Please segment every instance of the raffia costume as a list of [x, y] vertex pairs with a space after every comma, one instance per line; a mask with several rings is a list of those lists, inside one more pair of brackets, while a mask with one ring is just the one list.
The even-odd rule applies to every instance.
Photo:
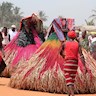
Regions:
[[[5, 53], [6, 55], [4, 59], [7, 65], [7, 68], [4, 70], [3, 75], [6, 76], [10, 76], [16, 69], [20, 60], [25, 59], [23, 60], [28, 60], [40, 46], [42, 44], [40, 38], [38, 36], [38, 32], [41, 31], [41, 26], [37, 24], [40, 22], [41, 25], [42, 23], [43, 22], [39, 19], [38, 18], [34, 13], [32, 16], [25, 18], [21, 20], [20, 28], [20, 32], [18, 32], [16, 36], [13, 39], [5, 48]], [[35, 17], [35, 21], [33, 23], [32, 19], [34, 19]]]
[[[59, 18], [56, 19], [54, 19], [50, 27], [50, 31], [51, 33], [47, 40], [43, 43], [31, 58], [27, 61], [26, 61], [20, 65], [22, 65], [22, 67], [18, 67], [18, 68], [16, 71], [12, 76], [10, 82], [10, 86], [14, 88], [24, 89], [33, 90], [43, 91], [45, 92], [66, 93], [67, 91], [67, 89], [64, 74], [64, 60], [59, 53], [61, 45], [61, 42], [59, 42], [64, 40], [64, 36], [61, 29], [62, 28], [61, 19]], [[86, 61], [86, 64], [88, 72], [85, 75], [83, 69], [84, 67], [80, 59], [79, 58], [78, 65], [78, 69], [75, 80], [74, 84], [75, 88], [75, 92], [78, 93], [95, 93], [96, 91], [96, 73], [95, 75], [96, 70], [96, 66], [95, 62], [88, 53], [84, 50], [83, 49], [83, 53]], [[54, 28], [54, 33], [53, 31]], [[94, 69], [94, 73], [93, 71]]]

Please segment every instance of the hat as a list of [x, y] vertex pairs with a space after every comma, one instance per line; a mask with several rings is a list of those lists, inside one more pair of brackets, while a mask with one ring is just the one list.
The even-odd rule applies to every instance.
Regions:
[[75, 39], [76, 37], [76, 32], [74, 31], [69, 31], [68, 33], [68, 37], [72, 39]]
[[10, 26], [13, 28], [16, 28], [16, 26], [14, 25]]

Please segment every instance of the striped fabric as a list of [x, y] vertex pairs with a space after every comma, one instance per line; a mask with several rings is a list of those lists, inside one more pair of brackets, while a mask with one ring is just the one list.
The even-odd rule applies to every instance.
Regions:
[[74, 85], [75, 78], [78, 66], [78, 61], [76, 60], [65, 60], [64, 67], [64, 72], [66, 83], [66, 85], [70, 85], [70, 84]]

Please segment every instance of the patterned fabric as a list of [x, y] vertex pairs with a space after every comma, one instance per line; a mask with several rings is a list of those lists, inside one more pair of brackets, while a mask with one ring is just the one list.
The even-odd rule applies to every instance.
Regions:
[[17, 44], [19, 46], [24, 47], [30, 44], [35, 44], [33, 32], [34, 29], [35, 31], [35, 25], [31, 22], [30, 22], [32, 17], [31, 17], [27, 19], [23, 19], [21, 22], [21, 24], [20, 33], [18, 37]]
[[75, 79], [76, 74], [78, 66], [78, 61], [76, 60], [65, 60], [64, 66], [64, 70], [65, 74], [64, 72], [66, 83], [67, 85], [71, 85], [70, 84], [74, 85]]
[[30, 44], [35, 44], [34, 37], [32, 33], [33, 32], [29, 32], [29, 33], [24, 30], [21, 32], [20, 33], [18, 37], [17, 44], [17, 45], [23, 47], [24, 47]]

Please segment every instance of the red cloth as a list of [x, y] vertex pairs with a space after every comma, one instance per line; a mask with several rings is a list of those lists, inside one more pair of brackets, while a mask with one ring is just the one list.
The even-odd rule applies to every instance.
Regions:
[[78, 58], [79, 45], [78, 42], [74, 41], [66, 41], [64, 51], [65, 56], [65, 60], [69, 59], [73, 59], [77, 60]]
[[65, 78], [67, 85], [71, 85], [70, 84], [74, 85], [75, 78], [78, 66], [78, 56], [79, 46], [78, 42], [74, 41], [67, 41], [66, 40], [64, 49], [65, 57], [64, 70]]
[[68, 33], [68, 37], [70, 38], [74, 38], [72, 39], [76, 38], [76, 34], [75, 31], [69, 31]]

